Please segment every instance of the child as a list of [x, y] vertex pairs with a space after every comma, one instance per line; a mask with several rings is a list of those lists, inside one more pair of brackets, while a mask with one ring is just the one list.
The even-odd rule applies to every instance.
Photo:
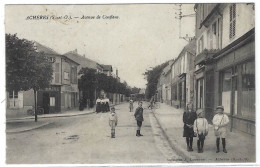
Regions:
[[216, 108], [216, 112], [217, 114], [213, 117], [213, 121], [214, 130], [216, 138], [216, 143], [217, 149], [216, 153], [219, 153], [220, 149], [219, 150], [220, 138], [222, 139], [223, 151], [225, 153], [227, 153], [226, 146], [226, 139], [225, 141], [227, 128], [229, 121], [228, 115], [224, 114], [224, 108], [223, 106], [219, 106]]
[[111, 107], [111, 112], [109, 118], [109, 125], [111, 128], [111, 138], [115, 138], [115, 127], [117, 126], [117, 122], [118, 122], [117, 116], [115, 112], [115, 108], [113, 107]]
[[140, 100], [138, 103], [138, 106], [136, 110], [134, 115], [137, 122], [137, 127], [136, 136], [138, 137], [143, 136], [140, 132], [142, 124], [143, 120], [144, 122], [143, 116], [143, 112], [142, 103]]
[[196, 113], [197, 113], [198, 118], [194, 121], [194, 124], [193, 129], [195, 134], [198, 138], [197, 145], [198, 149], [198, 153], [202, 153], [203, 151], [204, 142], [206, 135], [207, 137], [208, 131], [208, 123], [206, 119], [204, 117], [204, 110], [202, 109], [198, 109]]

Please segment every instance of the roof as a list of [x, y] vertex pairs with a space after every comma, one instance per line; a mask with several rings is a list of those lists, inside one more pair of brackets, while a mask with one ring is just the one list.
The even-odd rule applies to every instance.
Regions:
[[101, 66], [102, 66], [104, 71], [111, 71], [112, 73], [113, 70], [112, 65], [105, 65], [101, 64]]
[[71, 51], [64, 54], [64, 55], [70, 59], [71, 59], [79, 64], [83, 67], [91, 68], [93, 69], [97, 69], [99, 67], [98, 63], [92, 60], [80, 55], [76, 52], [75, 51]]
[[170, 70], [171, 72], [171, 67], [174, 62], [174, 60], [170, 60], [168, 64], [163, 70], [163, 74], [166, 75]]
[[55, 51], [54, 50], [50, 48], [35, 41], [32, 42], [34, 43], [36, 48], [38, 52], [42, 52], [46, 54], [54, 55], [69, 59], [71, 61], [77, 64], [78, 66], [79, 64], [80, 63], [76, 62], [68, 57], [60, 54]]
[[43, 52], [47, 54], [48, 54], [61, 55], [52, 49], [39, 43], [35, 41], [33, 41], [36, 46], [37, 51], [39, 52]]

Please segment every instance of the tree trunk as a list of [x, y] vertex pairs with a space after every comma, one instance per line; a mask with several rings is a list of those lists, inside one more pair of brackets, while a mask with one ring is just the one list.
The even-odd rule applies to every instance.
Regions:
[[35, 122], [37, 122], [37, 113], [38, 115], [37, 111], [37, 107], [36, 94], [36, 90], [34, 90], [34, 95], [35, 109]]

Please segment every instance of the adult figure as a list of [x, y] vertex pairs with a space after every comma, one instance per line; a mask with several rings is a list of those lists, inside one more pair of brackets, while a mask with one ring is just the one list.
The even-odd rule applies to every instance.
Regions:
[[105, 104], [105, 111], [108, 112], [110, 111], [109, 100], [107, 97], [105, 100], [104, 98]]
[[97, 113], [101, 112], [101, 99], [98, 97], [96, 101], [96, 113]]
[[101, 98], [101, 105], [100, 109], [101, 107], [101, 112], [104, 113], [106, 111], [105, 106], [105, 100], [102, 96]]
[[130, 112], [133, 112], [133, 107], [134, 109], [133, 104], [133, 100], [131, 98], [129, 101], [129, 106]]
[[193, 129], [194, 122], [197, 118], [197, 114], [192, 110], [192, 105], [190, 104], [188, 104], [186, 109], [184, 113], [183, 114], [183, 121], [184, 125], [183, 136], [184, 137], [186, 138], [187, 150], [188, 151], [193, 151], [193, 137], [195, 137]]
[[216, 143], [217, 149], [216, 153], [219, 153], [220, 151], [219, 147], [220, 143], [220, 137], [222, 140], [223, 152], [226, 153], [227, 153], [226, 146], [226, 138], [227, 128], [229, 121], [228, 115], [224, 114], [224, 107], [222, 106], [218, 106], [216, 109], [216, 114], [213, 118], [213, 122], [214, 130], [216, 138]]
[[154, 96], [152, 96], [150, 100], [150, 104], [149, 104], [148, 108], [152, 108], [151, 109], [153, 108], [154, 100]]
[[137, 128], [136, 135], [137, 137], [142, 136], [143, 136], [140, 132], [142, 124], [143, 120], [144, 122], [143, 116], [143, 112], [142, 103], [140, 100], [138, 103], [138, 106], [136, 110], [134, 115], [137, 122]]

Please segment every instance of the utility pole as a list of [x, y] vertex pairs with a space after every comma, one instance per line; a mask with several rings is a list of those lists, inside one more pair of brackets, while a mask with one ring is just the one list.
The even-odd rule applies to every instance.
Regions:
[[182, 36], [181, 33], [181, 26], [182, 28], [181, 23], [181, 21], [183, 17], [195, 17], [195, 13], [193, 14], [183, 15], [182, 10], [182, 4], [176, 4], [176, 5], [178, 8], [174, 10], [177, 10], [177, 12], [175, 12], [175, 16], [176, 14], [175, 18], [179, 20], [179, 39], [183, 39], [187, 41], [187, 42], [191, 41], [194, 37], [189, 37], [187, 33], [186, 36]]

